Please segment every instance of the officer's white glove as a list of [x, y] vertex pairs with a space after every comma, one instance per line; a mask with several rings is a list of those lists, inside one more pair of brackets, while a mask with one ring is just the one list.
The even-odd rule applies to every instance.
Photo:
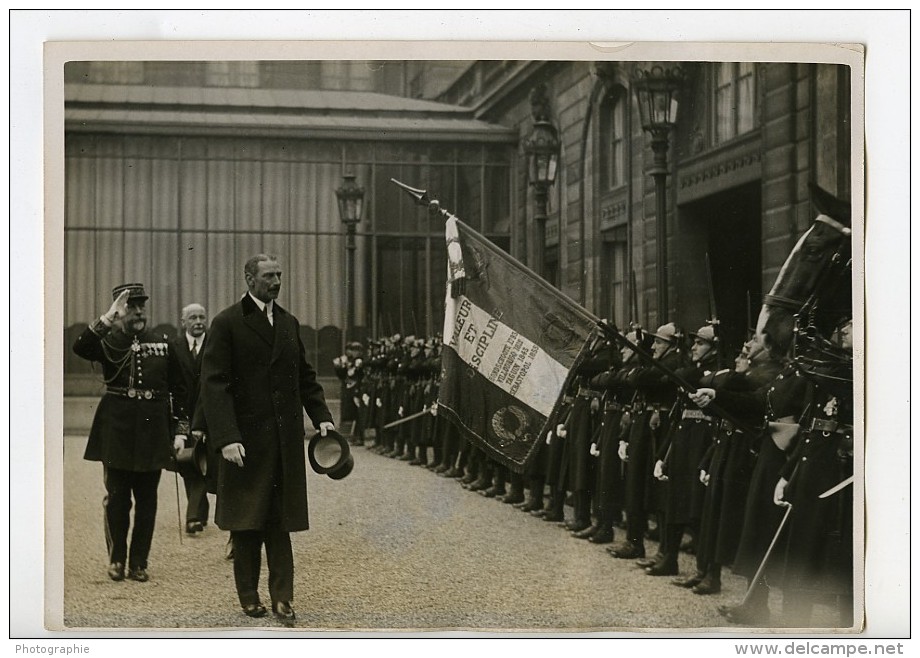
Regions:
[[775, 487], [773, 499], [774, 504], [779, 506], [790, 507], [790, 503], [784, 500], [784, 491], [789, 482], [784, 478], [780, 478]]
[[404, 409], [403, 406], [400, 406], [397, 412], [398, 416], [402, 417], [404, 413]]
[[369, 395], [365, 393], [366, 394], [362, 394], [361, 398], [363, 402], [365, 405], [369, 405], [370, 400]]
[[382, 408], [382, 401], [379, 397], [377, 398], [376, 399], [376, 405], [378, 408]]
[[699, 481], [706, 486], [708, 486], [710, 479], [710, 474], [704, 470], [700, 470]]
[[564, 438], [567, 436], [567, 432], [566, 428], [564, 424], [558, 424], [556, 428], [556, 435], [560, 438]]
[[181, 434], [177, 434], [174, 438], [173, 449], [174, 447], [174, 452], [177, 452], [185, 447], [185, 444], [187, 439], [187, 435]]
[[550, 429], [547, 433], [545, 441], [546, 445], [550, 445], [552, 441], [553, 432]]
[[654, 477], [660, 481], [664, 481], [668, 480], [668, 476], [664, 474], [664, 462], [661, 460], [657, 460], [654, 467], [653, 473]]
[[357, 397], [354, 397], [353, 399], [353, 403], [355, 407], [360, 407], [361, 405], [361, 399]]
[[329, 431], [335, 431], [335, 427], [334, 423], [328, 421], [320, 422], [319, 429], [321, 436], [326, 436]]
[[590, 454], [595, 457], [597, 457], [601, 454], [598, 448], [596, 443], [592, 443], [590, 449]]
[[623, 462], [628, 462], [628, 443], [625, 441], [620, 441], [618, 448], [618, 454], [620, 458]]

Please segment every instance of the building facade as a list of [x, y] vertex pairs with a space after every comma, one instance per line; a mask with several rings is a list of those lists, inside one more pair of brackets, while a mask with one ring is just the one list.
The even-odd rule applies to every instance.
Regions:
[[[70, 339], [109, 303], [111, 286], [132, 279], [148, 284], [153, 323], [175, 332], [181, 307], [196, 300], [214, 313], [237, 300], [245, 289], [241, 266], [248, 256], [265, 250], [281, 256], [286, 278], [280, 302], [299, 318], [310, 358], [327, 376], [345, 338], [398, 333], [432, 334], [441, 328], [446, 259], [441, 222], [416, 206], [389, 179], [426, 189], [446, 207], [591, 311], [622, 326], [633, 320], [651, 328], [669, 319], [693, 330], [717, 312], [727, 340], [738, 345], [791, 247], [814, 218], [806, 185], [812, 180], [839, 197], [850, 198], [850, 73], [844, 66], [806, 63], [686, 62], [676, 124], [670, 135], [666, 195], [668, 318], [658, 317], [656, 197], [649, 140], [641, 125], [633, 87], [633, 70], [653, 63], [530, 61], [414, 62], [323, 62], [72, 62], [65, 68], [65, 375], [71, 392], [93, 379], [86, 363], [69, 355]], [[533, 96], [542, 94], [560, 141], [558, 175], [549, 192], [545, 221], [537, 211], [523, 146], [534, 126]], [[346, 241], [334, 194], [347, 172], [365, 189], [365, 212], [358, 227], [354, 282], [346, 281]], [[355, 327], [346, 327], [346, 285], [355, 286]], [[710, 309], [709, 279], [717, 309]]]

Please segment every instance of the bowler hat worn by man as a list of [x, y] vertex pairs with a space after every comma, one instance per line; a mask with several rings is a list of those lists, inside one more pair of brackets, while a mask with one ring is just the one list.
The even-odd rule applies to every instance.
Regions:
[[219, 528], [230, 531], [233, 544], [235, 581], [239, 601], [246, 615], [259, 618], [267, 613], [258, 591], [262, 547], [264, 543], [269, 567], [269, 589], [274, 613], [284, 620], [293, 620], [293, 556], [289, 532], [309, 529], [304, 446], [304, 409], [321, 435], [335, 428], [314, 368], [306, 362], [297, 319], [275, 303], [281, 286], [282, 268], [275, 257], [260, 254], [250, 259], [243, 268], [248, 291], [239, 302], [221, 312], [213, 320], [202, 366], [201, 394], [212, 449], [220, 451], [215, 521]]
[[[102, 462], [106, 495], [104, 499], [106, 543], [109, 555], [108, 577], [116, 581], [124, 580], [126, 562], [128, 566], [128, 578], [140, 582], [148, 581], [148, 558], [153, 536], [157, 506], [157, 489], [162, 469], [171, 464], [173, 451], [186, 437], [177, 434], [172, 442], [170, 437], [179, 421], [187, 422], [184, 406], [186, 394], [178, 362], [165, 337], [147, 330], [145, 306], [148, 297], [141, 283], [118, 285], [113, 291], [113, 303], [108, 311], [86, 329], [76, 340], [72, 350], [81, 357], [101, 364], [106, 390], [97, 408], [83, 459]], [[134, 498], [134, 521], [129, 553], [128, 532], [131, 522], [132, 494]]]

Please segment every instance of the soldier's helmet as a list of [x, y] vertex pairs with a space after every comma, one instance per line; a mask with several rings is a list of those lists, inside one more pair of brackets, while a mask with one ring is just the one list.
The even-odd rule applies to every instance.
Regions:
[[677, 343], [680, 337], [679, 331], [673, 322], [668, 323], [660, 326], [653, 335], [654, 337], [672, 344]]
[[690, 333], [691, 337], [700, 339], [713, 344], [718, 341], [713, 326], [707, 324], [699, 329], [698, 331]]

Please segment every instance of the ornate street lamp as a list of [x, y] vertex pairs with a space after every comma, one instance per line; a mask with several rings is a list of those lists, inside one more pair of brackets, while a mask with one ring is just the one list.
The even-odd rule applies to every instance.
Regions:
[[666, 179], [668, 171], [667, 157], [669, 146], [669, 133], [677, 123], [678, 96], [685, 80], [685, 73], [679, 66], [669, 67], [654, 65], [649, 70], [637, 69], [633, 72], [632, 83], [638, 103], [643, 129], [651, 135], [651, 145], [654, 156], [652, 164], [646, 170], [655, 179], [656, 197], [657, 290], [658, 324], [666, 322], [669, 308], [668, 298], [667, 225]]
[[338, 202], [340, 218], [346, 229], [346, 339], [352, 339], [355, 326], [355, 275], [356, 228], [362, 217], [365, 189], [356, 185], [356, 176], [352, 173], [345, 173], [343, 177], [343, 185], [335, 191]]
[[533, 129], [523, 145], [524, 151], [528, 159], [529, 184], [535, 188], [535, 220], [537, 232], [536, 244], [537, 248], [537, 273], [544, 275], [545, 227], [548, 210], [548, 191], [555, 181], [557, 170], [560, 144], [557, 130], [550, 120], [549, 102], [544, 85], [540, 85], [531, 93], [532, 114], [534, 121]]

